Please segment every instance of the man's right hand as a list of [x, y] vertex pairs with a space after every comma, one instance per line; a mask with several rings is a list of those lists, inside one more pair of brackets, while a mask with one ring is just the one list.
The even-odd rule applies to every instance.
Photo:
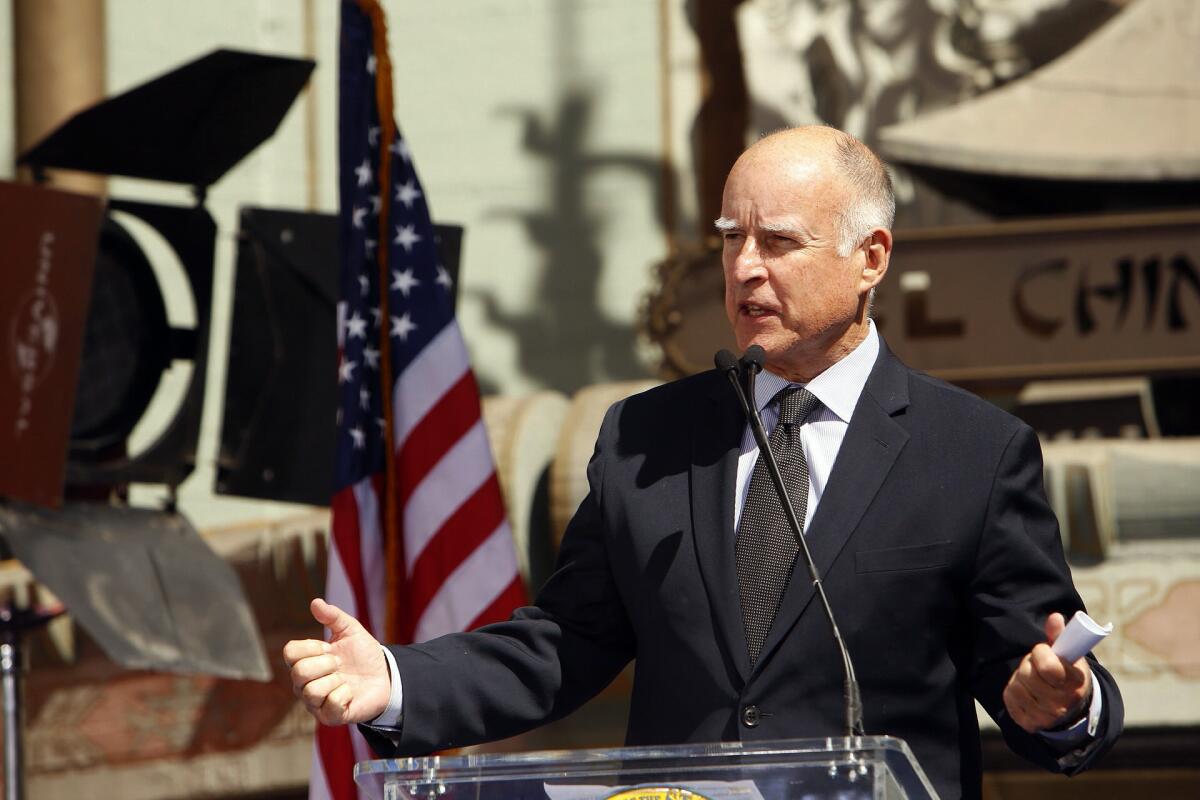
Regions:
[[332, 632], [330, 641], [309, 640], [291, 640], [283, 647], [283, 657], [289, 668], [294, 692], [314, 717], [323, 724], [334, 725], [369, 722], [379, 716], [386, 708], [389, 701], [391, 684], [388, 666], [380, 644], [355, 618], [317, 597], [309, 604], [313, 617]]

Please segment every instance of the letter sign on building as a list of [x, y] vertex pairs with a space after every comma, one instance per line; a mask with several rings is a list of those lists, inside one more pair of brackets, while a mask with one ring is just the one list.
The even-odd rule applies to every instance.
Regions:
[[1200, 211], [1189, 211], [986, 225], [974, 227], [898, 233], [889, 273], [876, 298], [875, 315], [892, 349], [909, 364], [954, 382], [962, 382], [1200, 370]]

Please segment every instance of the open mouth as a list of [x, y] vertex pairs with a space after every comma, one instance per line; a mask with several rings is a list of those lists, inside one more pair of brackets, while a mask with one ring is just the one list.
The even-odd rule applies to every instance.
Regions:
[[752, 318], [757, 318], [772, 315], [776, 313], [774, 310], [752, 303], [743, 303], [740, 307], [741, 313]]

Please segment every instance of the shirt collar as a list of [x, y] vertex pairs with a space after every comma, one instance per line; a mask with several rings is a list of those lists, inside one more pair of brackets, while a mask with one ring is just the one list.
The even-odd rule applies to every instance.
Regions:
[[879, 339], [873, 320], [869, 320], [868, 333], [855, 349], [807, 383], [793, 383], [765, 369], [757, 378], [755, 388], [755, 402], [760, 412], [767, 406], [779, 391], [789, 385], [802, 386], [814, 394], [820, 402], [842, 421], [848, 423], [879, 353]]

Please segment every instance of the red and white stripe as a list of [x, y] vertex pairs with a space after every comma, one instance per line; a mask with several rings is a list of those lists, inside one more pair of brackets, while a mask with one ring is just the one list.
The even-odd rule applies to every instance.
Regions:
[[404, 547], [407, 604], [402, 613], [402, 635], [415, 643], [505, 618], [525, 597], [511, 532], [480, 411], [478, 390], [457, 323], [450, 323], [430, 342], [397, 379], [393, 391], [394, 429], [399, 504]]
[[[478, 391], [457, 324], [451, 321], [409, 365], [393, 386], [396, 490], [403, 545], [404, 583], [399, 592], [404, 601], [398, 612], [402, 641], [417, 642], [503, 619], [525, 599], [515, 551], [480, 410]], [[374, 476], [341, 491], [334, 497], [326, 599], [359, 619], [378, 639], [385, 640], [386, 577], [383, 530], [383, 476]], [[356, 796], [349, 780], [355, 762], [373, 757], [359, 732], [352, 727], [330, 728], [319, 726], [309, 798], [348, 800]]]

